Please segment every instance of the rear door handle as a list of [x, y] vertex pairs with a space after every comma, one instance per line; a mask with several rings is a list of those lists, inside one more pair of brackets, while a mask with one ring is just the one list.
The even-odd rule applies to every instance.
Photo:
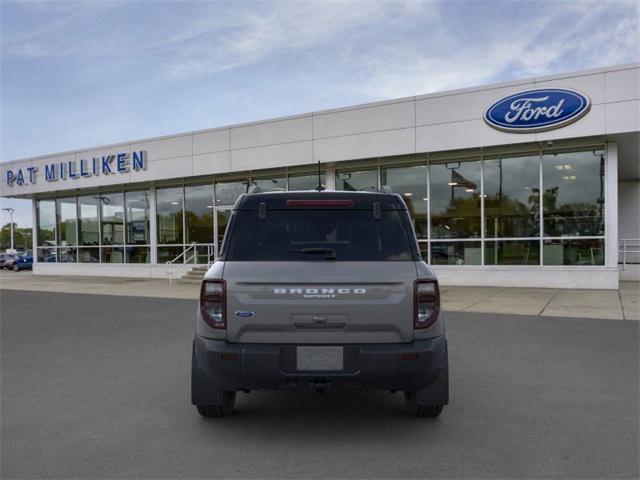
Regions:
[[342, 314], [294, 314], [291, 318], [291, 322], [296, 328], [307, 329], [320, 329], [324, 328], [331, 329], [342, 329], [348, 324], [348, 315]]

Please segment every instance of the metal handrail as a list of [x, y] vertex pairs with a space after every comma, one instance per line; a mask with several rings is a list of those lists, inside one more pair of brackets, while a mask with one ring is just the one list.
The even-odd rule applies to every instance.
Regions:
[[217, 260], [214, 258], [214, 250], [215, 250], [213, 245], [207, 245], [207, 267], [209, 267]]
[[[169, 278], [171, 284], [172, 276], [191, 262], [196, 256], [196, 243], [193, 243], [181, 253], [173, 259], [165, 263], [166, 267], [166, 273], [171, 276]], [[171, 269], [171, 266], [175, 264], [180, 258], [183, 258], [183, 262], [178, 264], [175, 269]], [[187, 253], [191, 252], [191, 256], [187, 257]]]
[[[187, 248], [173, 259], [169, 261], [165, 262], [166, 268], [166, 272], [169, 276], [169, 280], [171, 285], [174, 274], [189, 265], [196, 265], [198, 256], [197, 253], [197, 247], [207, 247], [207, 260], [206, 264], [208, 268], [217, 260], [214, 258], [215, 248], [214, 244], [210, 244], [202, 245], [204, 244], [191, 243], [188, 248]], [[177, 263], [181, 258], [183, 262]], [[176, 267], [172, 269], [172, 265]]]
[[627, 254], [632, 253], [640, 253], [640, 241], [639, 237], [634, 239], [619, 239], [619, 248], [618, 253], [622, 255], [622, 269], [624, 270], [627, 264]]

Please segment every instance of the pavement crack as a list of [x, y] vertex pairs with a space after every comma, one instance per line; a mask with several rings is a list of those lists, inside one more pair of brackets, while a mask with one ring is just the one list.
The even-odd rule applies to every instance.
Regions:
[[541, 310], [539, 311], [537, 315], [540, 316], [541, 316], [546, 309], [550, 304], [558, 295], [560, 292], [560, 290], [556, 290], [556, 291], [552, 296], [545, 304]]
[[496, 292], [492, 292], [487, 296], [480, 299], [478, 301], [464, 307], [461, 311], [466, 311], [470, 308], [491, 298], [498, 295], [502, 292], [502, 289], [498, 289]]
[[624, 320], [626, 320], [626, 314], [622, 297], [621, 292], [619, 287], [617, 291], [617, 292], [623, 319]]

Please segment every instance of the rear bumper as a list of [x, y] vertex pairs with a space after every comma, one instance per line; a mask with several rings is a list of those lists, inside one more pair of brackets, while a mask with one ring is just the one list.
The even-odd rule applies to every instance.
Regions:
[[[298, 371], [296, 365], [296, 344], [238, 344], [196, 336], [194, 343], [192, 369], [192, 402], [197, 405], [207, 404], [219, 396], [219, 391], [258, 390], [304, 390], [319, 385], [334, 389], [374, 389], [430, 392], [429, 396], [434, 403], [448, 403], [448, 371], [447, 342], [445, 336], [403, 344], [344, 344], [344, 369], [338, 372], [319, 372]], [[411, 356], [403, 358], [407, 353]]]

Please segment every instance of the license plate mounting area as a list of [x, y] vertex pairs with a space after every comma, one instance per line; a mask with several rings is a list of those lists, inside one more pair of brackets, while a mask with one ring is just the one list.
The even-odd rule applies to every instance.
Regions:
[[297, 371], [341, 371], [344, 367], [344, 350], [342, 346], [299, 346], [296, 350]]

